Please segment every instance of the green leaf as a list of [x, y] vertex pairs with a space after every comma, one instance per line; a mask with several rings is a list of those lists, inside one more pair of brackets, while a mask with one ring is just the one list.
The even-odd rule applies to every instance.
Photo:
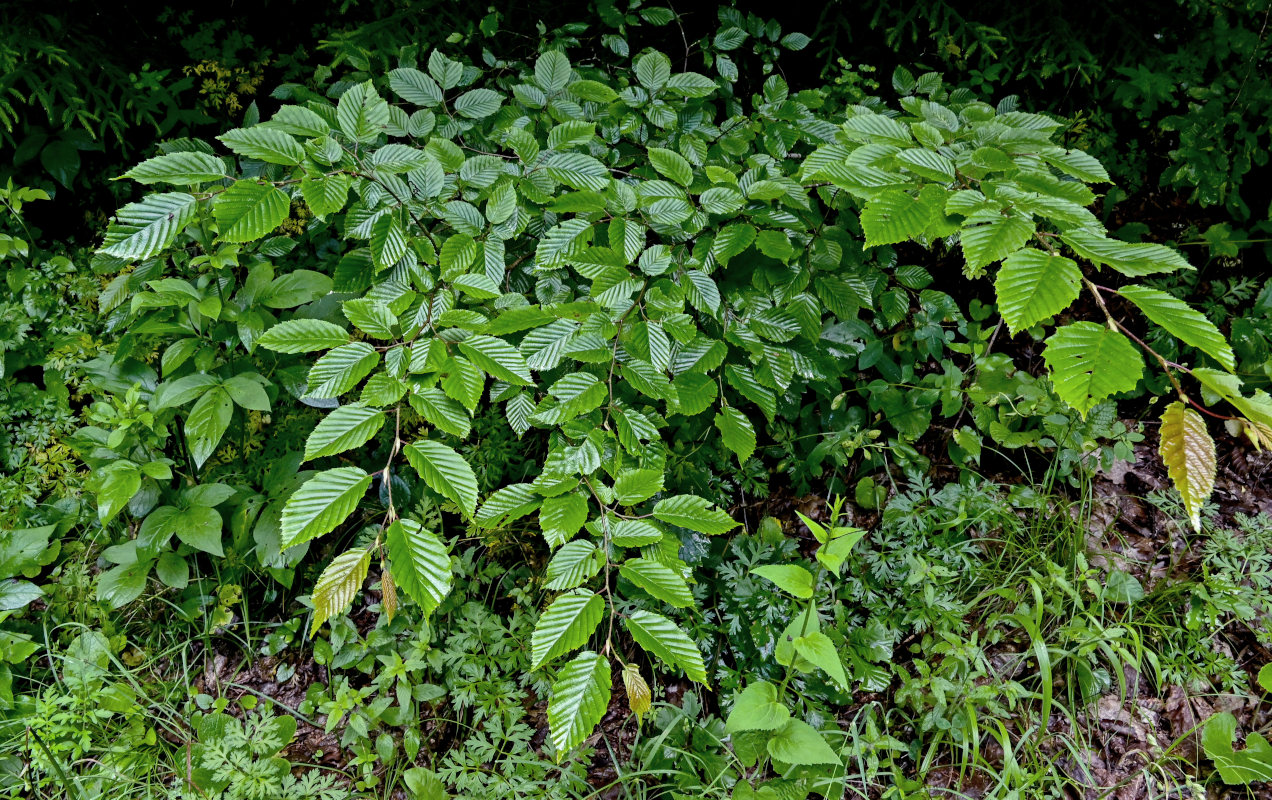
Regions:
[[379, 356], [371, 345], [364, 342], [352, 342], [332, 349], [315, 363], [308, 373], [309, 397], [320, 399], [334, 398], [350, 390], [379, 363]]
[[1094, 157], [1080, 150], [1066, 150], [1068, 151], [1043, 152], [1042, 156], [1043, 160], [1060, 170], [1087, 183], [1105, 183], [1110, 182], [1109, 175], [1101, 163]]
[[744, 463], [756, 449], [756, 435], [750, 420], [741, 411], [734, 407], [728, 406], [721, 409], [714, 418], [714, 424], [721, 433], [724, 446], [735, 453], [738, 457], [740, 463]]
[[609, 184], [610, 174], [607, 168], [597, 159], [581, 153], [557, 153], [544, 155], [548, 159], [546, 165], [547, 174], [557, 181], [577, 190], [603, 191]]
[[175, 238], [195, 217], [197, 200], [188, 194], [174, 192], [149, 195], [139, 202], [126, 205], [117, 212], [114, 220], [107, 229], [101, 250], [104, 254], [131, 260], [147, 259], [159, 253], [171, 245]]
[[531, 647], [531, 670], [537, 669], [550, 660], [585, 644], [600, 623], [603, 616], [604, 601], [597, 593], [581, 590], [575, 590], [560, 596], [550, 604], [540, 617], [532, 634]]
[[726, 732], [732, 734], [747, 731], [773, 731], [782, 729], [790, 718], [790, 711], [780, 703], [777, 688], [771, 683], [764, 681], [756, 681], [747, 686], [736, 698], [725, 725]]
[[613, 89], [606, 85], [592, 80], [581, 80], [571, 83], [568, 87], [568, 91], [581, 99], [603, 103], [610, 103], [617, 99], [618, 95]]
[[386, 174], [394, 174], [424, 168], [434, 161], [433, 157], [423, 150], [402, 144], [390, 143], [376, 150], [369, 161], [376, 169], [377, 173]]
[[216, 197], [213, 203], [213, 215], [220, 231], [219, 236], [223, 241], [241, 243], [260, 239], [286, 221], [290, 212], [290, 201], [285, 193], [271, 185], [248, 180], [240, 180]]
[[1015, 334], [1063, 311], [1077, 298], [1080, 290], [1081, 272], [1076, 263], [1070, 259], [1048, 254], [1036, 249], [1026, 248], [1007, 256], [999, 270], [995, 284], [999, 310], [1011, 334]]
[[651, 165], [662, 175], [686, 187], [692, 183], [693, 175], [692, 166], [684, 157], [673, 151], [657, 147], [649, 147], [647, 152]]
[[1200, 414], [1177, 401], [1167, 407], [1161, 418], [1159, 452], [1173, 484], [1181, 496], [1195, 531], [1201, 532], [1201, 510], [1213, 491], [1217, 466], [1215, 445]]
[[804, 568], [797, 565], [764, 565], [752, 568], [751, 573], [761, 576], [774, 583], [780, 588], [798, 598], [805, 599], [812, 597], [814, 589], [813, 576]]
[[620, 473], [615, 480], [614, 487], [618, 503], [627, 506], [636, 505], [648, 499], [663, 489], [663, 471], [659, 469], [629, 469]]
[[923, 233], [930, 223], [936, 209], [923, 194], [914, 197], [901, 189], [892, 189], [883, 192], [867, 203], [861, 214], [861, 223], [865, 238], [865, 248], [907, 241]]
[[320, 421], [308, 437], [305, 444], [304, 459], [309, 460], [337, 454], [361, 446], [371, 439], [382, 428], [385, 418], [384, 411], [355, 405], [338, 407]]
[[293, 493], [286, 503], [282, 513], [280, 551], [301, 543], [309, 541], [334, 529], [351, 515], [371, 484], [372, 476], [358, 467], [339, 467], [322, 472], [312, 477]]
[[908, 149], [897, 153], [896, 157], [906, 169], [922, 177], [946, 183], [952, 183], [955, 179], [955, 170], [954, 163], [945, 156], [927, 149]]
[[197, 506], [176, 513], [166, 519], [163, 526], [172, 532], [183, 542], [198, 550], [205, 552], [217, 557], [224, 557], [221, 538], [223, 523], [220, 514], [213, 508]]
[[226, 165], [221, 159], [212, 155], [198, 152], [180, 152], [155, 157], [142, 162], [122, 176], [144, 184], [161, 183], [176, 185], [188, 185], [220, 180], [226, 176]]
[[390, 88], [400, 97], [410, 103], [426, 107], [438, 106], [443, 100], [443, 92], [440, 86], [428, 75], [413, 68], [405, 67], [392, 70], [389, 74]]
[[[98, 578], [96, 596], [99, 601], [107, 604], [112, 609], [118, 609], [138, 598], [144, 590], [151, 565], [148, 561], [117, 566], [101, 574]], [[32, 585], [23, 581], [0, 581], [0, 605], [16, 608], [23, 606], [40, 596], [29, 591], [21, 584]]]
[[1233, 350], [1217, 327], [1201, 313], [1166, 292], [1139, 285], [1129, 285], [1118, 290], [1119, 294], [1130, 300], [1150, 319], [1178, 339], [1206, 353], [1231, 372], [1236, 368]]
[[539, 518], [540, 527], [545, 538], [551, 546], [555, 546], [563, 544], [573, 537], [587, 520], [588, 505], [585, 497], [578, 493], [569, 493], [557, 497], [544, 499]]
[[652, 596], [677, 608], [693, 607], [694, 603], [693, 595], [683, 577], [670, 567], [658, 561], [641, 557], [626, 560], [620, 568], [620, 574], [625, 578]]
[[475, 89], [467, 92], [455, 99], [453, 106], [454, 110], [463, 116], [473, 119], [480, 119], [493, 115], [501, 106], [503, 99], [499, 94], [489, 89]]
[[533, 385], [534, 382], [524, 358], [520, 352], [503, 340], [484, 335], [475, 335], [458, 343], [458, 349], [482, 370], [497, 379], [516, 385]]
[[271, 410], [268, 396], [261, 381], [263, 380], [257, 373], [236, 375], [223, 382], [222, 386], [236, 405], [246, 409], [267, 412]]
[[1145, 243], [1128, 243], [1108, 238], [1088, 231], [1077, 230], [1062, 234], [1061, 239], [1078, 255], [1096, 264], [1105, 265], [1129, 277], [1138, 277], [1159, 273], [1194, 269], [1178, 251], [1161, 245]]
[[304, 149], [292, 136], [280, 131], [258, 126], [258, 127], [234, 129], [216, 138], [238, 155], [265, 162], [287, 166], [299, 165], [305, 156]]
[[685, 97], [696, 98], [705, 97], [715, 92], [717, 86], [715, 82], [706, 76], [695, 72], [683, 72], [672, 75], [666, 83], [666, 90]]
[[312, 595], [314, 614], [310, 628], [311, 638], [321, 625], [334, 616], [345, 611], [366, 579], [369, 569], [371, 555], [369, 549], [355, 548], [336, 557], [326, 568], [317, 580]]
[[704, 685], [709, 685], [704, 662], [700, 651], [692, 638], [671, 620], [658, 614], [642, 610], [634, 610], [625, 621], [626, 626], [636, 643], [670, 667], [683, 670], [689, 679]]
[[453, 578], [450, 557], [445, 545], [439, 537], [416, 522], [408, 519], [399, 519], [391, 524], [386, 531], [386, 542], [391, 561], [391, 573], [398, 587], [402, 589], [430, 615], [451, 592]]
[[[966, 273], [973, 276], [986, 266], [1002, 259], [1022, 248], [1035, 231], [1035, 224], [1018, 216], [994, 216], [991, 221], [961, 228], [960, 239], [966, 262]], [[973, 216], [971, 221], [979, 221], [981, 217]]]
[[712, 252], [716, 259], [726, 265], [730, 259], [746, 250], [755, 240], [757, 233], [756, 228], [748, 224], [733, 224], [722, 229], [717, 235], [713, 243]]
[[471, 429], [471, 421], [466, 411], [462, 405], [448, 396], [441, 389], [429, 388], [413, 392], [409, 398], [410, 405], [428, 423], [439, 429], [463, 439], [467, 437]]
[[799, 655], [825, 672], [845, 691], [850, 691], [851, 687], [849, 683], [840, 657], [832, 641], [824, 633], [814, 632], [798, 638], [793, 643], [796, 651]]
[[552, 698], [548, 706], [548, 719], [556, 758], [559, 762], [575, 747], [584, 741], [600, 721], [608, 708], [611, 696], [612, 673], [607, 660], [594, 652], [584, 651], [563, 667], [552, 687]]
[[194, 461], [196, 467], [201, 467], [215, 451], [231, 421], [233, 410], [233, 401], [229, 394], [221, 387], [216, 387], [205, 392], [191, 410], [185, 424], [186, 437], [191, 457]]
[[739, 524], [723, 511], [710, 508], [711, 504], [705, 499], [691, 495], [677, 495], [659, 501], [655, 506], [653, 512], [654, 517], [664, 522], [708, 535], [720, 535], [733, 529]]
[[774, 760], [785, 764], [807, 766], [825, 764], [838, 765], [842, 763], [821, 733], [810, 725], [800, 720], [790, 718], [783, 727], [768, 740], [767, 745], [768, 752]]
[[1257, 733], [1249, 733], [1246, 737], [1244, 750], [1236, 751], [1233, 746], [1235, 740], [1237, 721], [1231, 712], [1221, 712], [1207, 719], [1202, 736], [1202, 742], [1206, 755], [1214, 761], [1221, 778], [1228, 785], [1247, 785], [1253, 782], [1272, 780], [1272, 747], [1264, 737]]
[[553, 95], [563, 90], [569, 84], [572, 73], [571, 65], [566, 55], [558, 51], [550, 51], [541, 55], [536, 61], [534, 70], [536, 83], [549, 95]]
[[398, 326], [398, 319], [379, 298], [366, 297], [347, 300], [342, 305], [342, 313], [353, 325], [363, 332], [375, 338], [383, 340], [392, 340], [397, 338], [393, 329]]
[[405, 232], [400, 222], [394, 214], [385, 214], [375, 221], [372, 227], [370, 244], [373, 262], [377, 266], [383, 268], [394, 266], [407, 252], [408, 244]]
[[1091, 322], [1077, 322], [1057, 329], [1047, 341], [1043, 357], [1051, 371], [1052, 383], [1059, 398], [1085, 416], [1093, 406], [1114, 394], [1134, 389], [1143, 372], [1143, 361], [1130, 340], [1120, 333]]
[[261, 292], [258, 298], [259, 302], [269, 308], [280, 309], [291, 308], [311, 302], [330, 293], [333, 285], [331, 278], [321, 273], [311, 270], [297, 269], [275, 279]]
[[562, 545], [547, 566], [545, 588], [554, 591], [563, 591], [576, 588], [595, 576], [604, 564], [604, 556], [593, 542], [580, 540], [568, 542]]
[[404, 452], [408, 460], [428, 486], [456, 504], [465, 519], [471, 519], [476, 508], [478, 497], [478, 485], [476, 477], [468, 463], [453, 449], [437, 442], [422, 440], [405, 447]]
[[351, 179], [349, 175], [339, 174], [317, 178], [306, 176], [301, 183], [301, 193], [306, 203], [314, 214], [320, 218], [341, 211], [347, 202]]
[[351, 85], [341, 96], [338, 101], [336, 117], [338, 126], [341, 132], [354, 141], [360, 143], [373, 143], [389, 123], [390, 114], [387, 103], [379, 96], [371, 82]]
[[642, 86], [651, 92], [656, 92], [667, 84], [671, 74], [669, 58], [661, 53], [654, 50], [643, 55], [634, 62], [634, 70], [638, 80]]

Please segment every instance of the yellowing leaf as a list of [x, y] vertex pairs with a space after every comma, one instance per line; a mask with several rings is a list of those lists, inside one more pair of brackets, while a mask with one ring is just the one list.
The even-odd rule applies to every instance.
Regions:
[[623, 681], [628, 700], [629, 707], [639, 722], [651, 707], [651, 689], [641, 674], [638, 665], [628, 663], [622, 670]]
[[1200, 532], [1200, 515], [1202, 507], [1213, 491], [1216, 471], [1215, 445], [1206, 428], [1202, 416], [1178, 401], [1168, 406], [1161, 419], [1159, 451], [1171, 479], [1182, 498], [1194, 529]]
[[322, 573], [315, 586], [312, 596], [314, 608], [314, 615], [310, 630], [311, 637], [321, 625], [333, 616], [346, 610], [367, 576], [370, 563], [370, 550], [358, 548], [346, 552], [335, 558]]

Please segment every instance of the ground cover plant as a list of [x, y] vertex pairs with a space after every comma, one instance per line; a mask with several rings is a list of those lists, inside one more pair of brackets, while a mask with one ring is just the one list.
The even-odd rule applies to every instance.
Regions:
[[631, 2], [520, 36], [509, 9], [386, 32], [382, 20], [323, 43], [331, 58], [308, 72], [296, 55], [284, 82], [225, 124], [154, 142], [149, 157], [118, 166], [114, 191], [125, 199], [91, 245], [45, 252], [29, 216], [51, 193], [9, 182], [4, 247], [12, 321], [5, 346], [7, 429], [0, 581], [0, 790], [13, 797], [666, 797], [1155, 796], [1267, 788], [1272, 518], [1264, 450], [1272, 439], [1265, 323], [1272, 283], [1254, 271], [1217, 274], [1141, 222], [1113, 214], [1116, 186], [1099, 158], [1072, 145], [1073, 120], [984, 94], [990, 83], [901, 65], [882, 88], [867, 68], [836, 60], [823, 80], [801, 80], [785, 64], [827, 45], [765, 16], [728, 6], [707, 17]]

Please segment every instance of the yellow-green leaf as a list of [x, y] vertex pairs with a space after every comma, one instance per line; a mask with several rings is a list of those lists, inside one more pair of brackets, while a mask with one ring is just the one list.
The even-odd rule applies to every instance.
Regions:
[[333, 616], [343, 612], [351, 603], [355, 594], [367, 577], [370, 561], [370, 553], [368, 549], [356, 548], [337, 556], [322, 573], [315, 586], [312, 596], [314, 608], [314, 615], [310, 630], [311, 637], [321, 625]]
[[1159, 451], [1171, 479], [1182, 498], [1194, 529], [1200, 532], [1200, 516], [1202, 507], [1213, 491], [1216, 471], [1215, 445], [1200, 414], [1178, 402], [1169, 405], [1161, 418]]

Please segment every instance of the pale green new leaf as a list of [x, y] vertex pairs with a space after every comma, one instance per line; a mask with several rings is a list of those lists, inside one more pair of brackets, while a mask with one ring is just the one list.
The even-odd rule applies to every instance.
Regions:
[[1093, 406], [1114, 394], [1134, 389], [1143, 372], [1143, 361], [1133, 344], [1121, 333], [1092, 322], [1077, 322], [1057, 329], [1047, 341], [1043, 357], [1051, 371], [1052, 383], [1059, 398], [1084, 416]]
[[1013, 335], [1063, 311], [1077, 298], [1080, 290], [1081, 272], [1076, 263], [1069, 259], [1030, 248], [1017, 250], [1005, 259], [998, 273], [995, 284], [999, 310], [1009, 330]]
[[337, 454], [363, 445], [379, 432], [385, 420], [384, 411], [355, 405], [338, 407], [323, 418], [309, 435], [305, 443], [304, 459], [309, 460]]
[[356, 548], [339, 555], [330, 563], [317, 580], [312, 595], [314, 614], [310, 628], [311, 638], [319, 627], [332, 617], [346, 610], [366, 579], [369, 569], [371, 553], [368, 549]]
[[405, 447], [404, 452], [408, 460], [428, 486], [456, 504], [465, 518], [471, 519], [476, 508], [478, 497], [478, 485], [476, 477], [468, 463], [456, 451], [445, 445], [429, 440], [421, 440]]
[[653, 510], [654, 517], [664, 522], [708, 535], [720, 535], [733, 529], [739, 524], [724, 511], [710, 508], [711, 504], [705, 499], [691, 495], [677, 495], [658, 501]]
[[585, 644], [600, 623], [603, 616], [604, 601], [597, 593], [581, 590], [575, 590], [560, 596], [550, 604], [540, 617], [532, 634], [531, 643], [531, 669], [537, 669], [550, 660]]
[[552, 698], [548, 706], [548, 718], [556, 760], [560, 761], [575, 747], [584, 741], [600, 721], [608, 708], [611, 696], [612, 673], [608, 661], [594, 652], [584, 651], [563, 667], [552, 687]]
[[320, 320], [308, 319], [295, 319], [282, 322], [270, 328], [255, 341], [257, 345], [278, 352], [291, 354], [330, 349], [348, 343], [350, 334], [336, 324]]
[[635, 641], [647, 652], [653, 655], [669, 667], [681, 669], [691, 680], [706, 685], [710, 685], [702, 655], [693, 639], [671, 620], [661, 615], [642, 610], [634, 610], [625, 621], [626, 626]]
[[1165, 292], [1140, 285], [1131, 285], [1120, 288], [1117, 293], [1130, 300], [1151, 320], [1182, 341], [1205, 352], [1230, 371], [1235, 371], [1235, 354], [1220, 330], [1205, 316], [1182, 301]]
[[453, 579], [450, 558], [445, 545], [439, 537], [416, 522], [408, 519], [401, 519], [392, 523], [386, 531], [386, 541], [391, 562], [392, 574], [398, 587], [402, 589], [429, 614], [447, 597], [451, 590]]
[[339, 467], [322, 472], [312, 477], [293, 493], [286, 503], [281, 516], [281, 540], [278, 548], [283, 550], [330, 532], [351, 515], [371, 484], [372, 476], [358, 467]]

